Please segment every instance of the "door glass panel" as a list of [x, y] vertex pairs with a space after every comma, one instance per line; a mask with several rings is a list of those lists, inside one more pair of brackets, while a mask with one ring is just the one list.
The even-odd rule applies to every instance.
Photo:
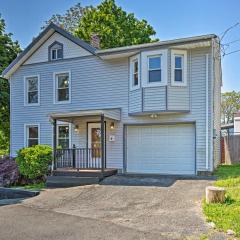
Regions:
[[99, 128], [91, 128], [91, 148], [93, 149], [92, 156], [93, 157], [101, 157], [101, 151], [100, 153], [101, 145], [101, 129]]

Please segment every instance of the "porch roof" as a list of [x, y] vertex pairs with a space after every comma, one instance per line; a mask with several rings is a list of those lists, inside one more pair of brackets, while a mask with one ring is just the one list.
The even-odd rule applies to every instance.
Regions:
[[119, 108], [113, 108], [109, 109], [104, 109], [86, 110], [72, 111], [64, 112], [60, 112], [50, 113], [49, 116], [53, 119], [64, 121], [68, 121], [70, 122], [79, 117], [95, 116], [99, 116], [104, 115], [104, 117], [114, 120], [120, 121], [121, 117], [121, 109]]

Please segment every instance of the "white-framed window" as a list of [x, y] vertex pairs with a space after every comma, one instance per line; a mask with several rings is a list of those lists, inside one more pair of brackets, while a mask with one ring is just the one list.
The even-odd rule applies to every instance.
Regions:
[[29, 105], [33, 106], [34, 105], [40, 105], [40, 76], [38, 75], [34, 75], [30, 76], [25, 76], [24, 79], [24, 105]]
[[183, 50], [172, 50], [171, 53], [171, 85], [174, 86], [186, 86], [187, 84], [187, 51]]
[[162, 86], [163, 86], [167, 85], [167, 81], [168, 75], [167, 76], [168, 71], [167, 64], [167, 51], [169, 51], [165, 49], [163, 50], [158, 50], [148, 51], [142, 52], [142, 81], [143, 87]]
[[139, 88], [140, 86], [140, 57], [138, 54], [137, 56], [131, 57], [130, 60], [130, 90], [134, 90]]
[[148, 56], [148, 83], [153, 83], [160, 82], [162, 81], [161, 76], [161, 55], [157, 55], [153, 56]]
[[70, 71], [66, 72], [62, 72], [54, 73], [54, 103], [70, 103], [71, 99], [71, 75]]
[[40, 124], [25, 124], [24, 129], [25, 127], [25, 147], [29, 147], [40, 144]]
[[63, 124], [58, 124], [57, 127], [57, 146], [61, 147], [62, 149], [66, 149], [70, 148], [71, 144], [71, 124], [67, 124], [61, 123]]
[[49, 54], [50, 56], [50, 60], [54, 61], [55, 60], [63, 59], [63, 45], [59, 43], [55, 42], [57, 43], [54, 43], [54, 44], [50, 46]]

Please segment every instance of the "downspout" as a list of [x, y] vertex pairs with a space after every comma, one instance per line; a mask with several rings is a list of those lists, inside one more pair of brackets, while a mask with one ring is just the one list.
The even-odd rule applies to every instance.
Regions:
[[214, 46], [215, 46], [214, 39], [212, 39], [212, 43], [211, 60], [211, 120], [210, 124], [211, 128], [210, 135], [210, 147], [211, 159], [210, 157], [211, 163], [211, 168], [210, 170], [212, 171], [214, 167], [213, 156], [213, 131], [214, 127], [213, 123], [214, 115], [214, 87], [215, 83], [214, 74], [215, 69], [214, 68], [214, 57], [215, 59]]
[[205, 117], [206, 121], [206, 169], [208, 169], [209, 165], [209, 140], [208, 142], [209, 136], [209, 130], [208, 126], [209, 120], [208, 116], [209, 112], [208, 111], [209, 105], [208, 100], [209, 102], [208, 97], [208, 87], [209, 69], [208, 65], [209, 61], [208, 60], [209, 54], [206, 54], [205, 58], [206, 68], [205, 67], [206, 71], [205, 76], [206, 76], [206, 80], [205, 84], [206, 90], [206, 119]]

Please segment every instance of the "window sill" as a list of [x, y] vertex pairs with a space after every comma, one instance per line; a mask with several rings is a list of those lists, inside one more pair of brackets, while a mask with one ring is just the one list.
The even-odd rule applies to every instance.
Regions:
[[142, 86], [145, 87], [156, 87], [163, 86], [167, 86], [167, 83], [163, 82], [159, 83], [154, 83], [156, 82], [152, 83], [147, 83]]
[[133, 91], [140, 89], [140, 88], [139, 84], [138, 86], [132, 87], [128, 90]]
[[54, 61], [63, 60], [63, 58], [59, 58], [57, 59], [52, 59], [48, 60], [51, 62]]
[[187, 87], [187, 83], [183, 82], [182, 83], [172, 82], [171, 85], [173, 87]]
[[33, 103], [35, 104], [30, 104], [26, 103], [25, 102], [24, 107], [29, 107], [33, 106], [31, 107], [36, 106], [40, 106], [40, 103], [35, 103], [37, 104]]
[[72, 102], [70, 101], [58, 101], [54, 102], [54, 104], [70, 104]]

